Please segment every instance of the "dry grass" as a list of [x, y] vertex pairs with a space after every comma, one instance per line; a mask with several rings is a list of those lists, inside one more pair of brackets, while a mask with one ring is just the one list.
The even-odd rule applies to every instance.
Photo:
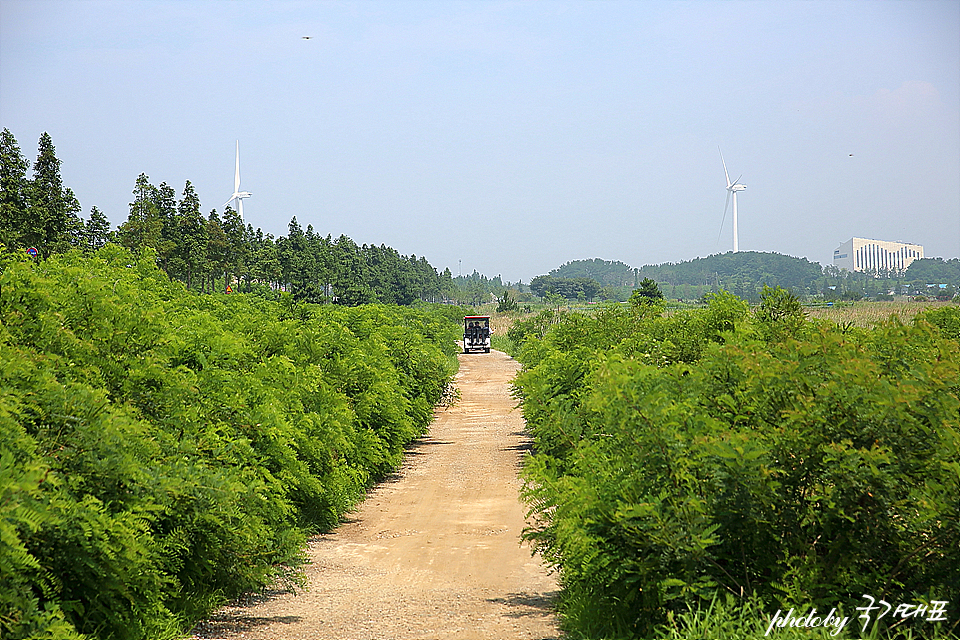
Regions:
[[918, 312], [926, 309], [952, 305], [952, 302], [921, 302], [905, 301], [883, 302], [868, 301], [862, 302], [836, 304], [830, 307], [812, 307], [806, 309], [808, 317], [833, 321], [837, 323], [850, 323], [854, 326], [868, 328], [883, 320], [888, 319], [891, 315], [896, 316], [904, 323], [910, 322]]
[[496, 311], [496, 304], [492, 303], [482, 305], [477, 308], [477, 313], [481, 315], [490, 315], [490, 330], [496, 335], [504, 335], [517, 320], [526, 318], [536, 314], [534, 313], [524, 313], [517, 311], [506, 313], [501, 313]]
[[493, 311], [490, 320], [490, 326], [493, 333], [504, 336], [516, 320], [526, 316], [524, 314], [516, 313], [509, 314], [499, 313]]
[[[927, 309], [955, 305], [955, 303], [934, 301], [918, 302], [906, 300], [888, 302], [866, 301], [837, 303], [829, 307], [806, 307], [807, 318], [828, 320], [838, 323], [850, 323], [854, 326], [868, 328], [879, 322], [887, 319], [892, 315], [896, 316], [904, 323], [910, 322], [918, 312]], [[505, 336], [510, 327], [518, 320], [534, 315], [514, 312], [509, 314], [497, 313], [494, 305], [487, 305], [481, 313], [490, 314], [490, 327], [495, 335]]]

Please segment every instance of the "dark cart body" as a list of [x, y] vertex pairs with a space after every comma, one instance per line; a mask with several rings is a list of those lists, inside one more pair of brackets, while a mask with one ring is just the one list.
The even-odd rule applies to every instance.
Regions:
[[481, 350], [486, 353], [490, 353], [490, 339], [489, 316], [464, 316], [464, 326], [463, 347], [464, 353]]

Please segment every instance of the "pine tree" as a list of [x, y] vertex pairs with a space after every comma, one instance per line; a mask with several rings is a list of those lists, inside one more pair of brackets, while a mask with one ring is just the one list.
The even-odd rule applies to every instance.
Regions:
[[287, 236], [278, 239], [278, 248], [283, 282], [291, 286], [294, 291], [304, 288], [307, 284], [304, 264], [306, 257], [307, 245], [305, 235], [295, 216], [289, 222]]
[[[209, 288], [211, 293], [215, 291], [215, 278], [224, 275], [228, 259], [229, 242], [218, 213], [214, 208], [210, 213], [205, 224], [206, 230], [206, 261], [205, 266], [209, 280]], [[224, 278], [224, 291], [226, 291], [227, 282]]]
[[278, 248], [271, 233], [264, 235], [261, 229], [257, 229], [252, 242], [251, 253], [250, 275], [253, 280], [272, 287], [279, 283], [281, 271]]
[[25, 246], [21, 240], [29, 226], [28, 197], [29, 181], [27, 175], [30, 163], [23, 156], [15, 138], [5, 127], [0, 135], [0, 244], [6, 245], [8, 249]]
[[647, 304], [652, 304], [663, 299], [663, 295], [656, 282], [649, 278], [645, 278], [639, 284], [639, 286], [633, 293], [630, 298], [630, 302], [635, 306], [641, 306]]
[[440, 294], [444, 302], [456, 299], [458, 292], [458, 287], [453, 278], [452, 273], [447, 266], [439, 277], [439, 281], [438, 286]]
[[224, 266], [228, 281], [235, 279], [239, 283], [246, 274], [247, 268], [248, 247], [245, 228], [243, 222], [236, 211], [230, 207], [226, 207], [222, 221], [222, 228], [227, 242]]
[[84, 249], [88, 251], [94, 251], [101, 248], [113, 239], [109, 221], [106, 217], [95, 205], [91, 210], [90, 218], [86, 223], [84, 227]]
[[156, 247], [162, 268], [170, 275], [171, 274], [170, 261], [176, 252], [176, 248], [180, 241], [179, 230], [176, 225], [177, 205], [175, 190], [164, 182], [152, 192], [160, 228], [160, 237], [157, 243]]
[[188, 288], [192, 288], [196, 276], [203, 273], [207, 250], [206, 225], [200, 209], [201, 203], [191, 182], [187, 180], [178, 206], [175, 221], [177, 232], [178, 244], [171, 259], [178, 273], [177, 277], [183, 279]]
[[38, 155], [33, 168], [33, 176], [28, 188], [29, 200], [28, 228], [23, 229], [25, 244], [36, 246], [43, 256], [65, 251], [72, 246], [81, 245], [82, 224], [78, 216], [80, 206], [71, 189], [63, 187], [60, 171], [61, 161], [56, 157], [55, 148], [49, 134], [45, 132], [40, 137]]
[[118, 231], [118, 239], [121, 244], [134, 251], [139, 251], [145, 248], [158, 248], [162, 237], [163, 223], [156, 205], [156, 187], [150, 184], [148, 176], [141, 173], [137, 179], [134, 191], [134, 202], [129, 204], [129, 215], [127, 221], [122, 224]]
[[375, 301], [375, 295], [368, 285], [364, 268], [359, 249], [353, 240], [342, 234], [334, 243], [332, 247], [333, 269], [331, 281], [337, 303], [352, 306], [369, 303]]

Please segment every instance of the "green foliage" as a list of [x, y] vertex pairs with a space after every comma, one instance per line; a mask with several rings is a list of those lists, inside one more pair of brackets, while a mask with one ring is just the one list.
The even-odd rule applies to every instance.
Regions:
[[441, 288], [446, 298], [455, 300], [461, 304], [472, 306], [479, 306], [493, 301], [504, 288], [505, 284], [499, 276], [488, 278], [475, 270], [469, 275], [453, 277], [448, 268], [441, 277]]
[[755, 252], [728, 252], [674, 264], [648, 265], [639, 270], [639, 276], [654, 279], [662, 285], [702, 285], [707, 284], [726, 289], [747, 300], [756, 301], [763, 286], [780, 286], [798, 293], [812, 292], [823, 275], [823, 271], [819, 264], [810, 262], [804, 258], [796, 258], [775, 253]]
[[26, 176], [30, 164], [22, 155], [16, 140], [7, 128], [0, 135], [0, 232], [8, 248], [23, 250], [30, 247], [36, 248], [42, 258], [81, 245], [84, 226], [78, 216], [80, 206], [72, 190], [63, 186], [60, 171], [61, 162], [57, 157], [51, 136], [45, 132], [40, 137], [37, 157], [32, 167], [32, 176]]
[[774, 288], [765, 285], [760, 295], [760, 303], [754, 311], [754, 315], [760, 327], [762, 334], [769, 340], [778, 340], [788, 337], [795, 336], [805, 327], [805, 316], [801, 302], [794, 294], [778, 286]]
[[595, 279], [582, 277], [576, 278], [561, 278], [549, 276], [536, 276], [529, 285], [531, 292], [540, 297], [545, 297], [549, 294], [556, 294], [568, 300], [575, 300], [582, 297], [587, 300], [592, 300], [600, 291], [600, 285]]
[[[244, 223], [230, 206], [221, 213], [213, 210], [204, 218], [196, 191], [188, 180], [179, 201], [173, 188], [165, 183], [155, 187], [145, 173], [137, 176], [127, 218], [113, 234], [108, 219], [94, 206], [87, 222], [78, 217], [80, 206], [71, 190], [62, 184], [59, 161], [49, 134], [41, 135], [37, 159], [29, 176], [30, 163], [24, 158], [14, 137], [6, 128], [0, 134], [0, 237], [7, 249], [21, 251], [34, 246], [42, 259], [77, 247], [93, 251], [114, 240], [135, 253], [152, 249], [160, 267], [171, 277], [200, 292], [253, 291], [274, 299], [280, 290], [290, 291], [301, 301], [352, 306], [369, 303], [410, 305], [420, 301], [465, 300], [471, 297], [453, 282], [448, 269], [441, 274], [422, 257], [404, 256], [388, 246], [358, 245], [346, 237], [322, 237], [310, 226], [304, 231], [293, 217], [288, 236], [276, 238]], [[474, 304], [490, 301], [484, 290]], [[503, 288], [498, 276], [495, 287]]]
[[547, 275], [559, 278], [587, 278], [595, 280], [604, 285], [615, 287], [632, 287], [635, 283], [635, 273], [633, 268], [620, 261], [606, 261], [599, 258], [595, 258], [591, 260], [583, 260], [571, 261], [552, 271]]
[[515, 321], [507, 331], [507, 335], [513, 344], [519, 347], [530, 337], [542, 339], [551, 326], [555, 324], [559, 321], [559, 314], [552, 309], [546, 309], [531, 317]]
[[960, 341], [960, 307], [948, 307], [943, 307], [930, 309], [919, 315], [914, 319], [917, 321], [925, 321], [937, 327], [943, 336], [955, 340]]
[[[574, 637], [650, 637], [658, 626], [695, 615], [728, 592], [768, 608], [852, 606], [865, 593], [901, 602], [936, 599], [954, 602], [960, 597], [960, 350], [955, 336], [956, 314], [952, 308], [908, 327], [892, 319], [869, 331], [805, 321], [796, 298], [782, 289], [766, 289], [758, 310], [750, 316], [743, 301], [727, 293], [712, 297], [706, 310], [680, 311], [667, 316], [613, 308], [591, 318], [571, 313], [537, 335], [528, 325], [519, 357], [525, 366], [514, 384], [538, 451], [525, 467], [525, 495], [534, 522], [525, 535], [561, 573], [563, 624]], [[918, 623], [909, 630], [923, 638], [938, 631]]]
[[24, 247], [23, 243], [30, 241], [25, 237], [31, 223], [28, 208], [28, 192], [30, 183], [28, 177], [29, 162], [23, 156], [17, 141], [9, 130], [4, 128], [0, 135], [0, 239], [9, 248]]
[[[884, 300], [902, 295], [935, 297], [942, 300], [951, 300], [960, 286], [960, 260], [933, 258], [915, 260], [904, 272], [849, 272], [830, 265], [822, 267], [805, 259], [765, 252], [729, 252], [673, 264], [648, 265], [638, 269], [632, 269], [626, 264], [597, 259], [573, 261], [553, 270], [543, 278], [562, 279], [589, 278], [597, 281], [603, 288], [600, 293], [603, 299], [626, 300], [641, 278], [653, 279], [667, 298], [693, 300], [706, 294], [727, 290], [753, 304], [758, 303], [764, 287], [783, 288], [797, 296], [829, 301], [840, 300], [854, 301], [866, 298]], [[577, 298], [575, 291], [568, 299]]]
[[497, 313], [505, 313], [519, 310], [519, 305], [517, 301], [509, 296], [509, 292], [504, 289], [502, 296], [497, 298]]
[[663, 295], [656, 282], [648, 278], [644, 278], [639, 284], [638, 288], [634, 290], [630, 298], [630, 303], [635, 306], [640, 306], [646, 304], [652, 304], [663, 299]]
[[910, 281], [921, 281], [925, 283], [945, 283], [960, 284], [960, 259], [956, 258], [945, 261], [941, 258], [922, 258], [913, 261], [907, 269], [903, 279]]
[[53, 520], [51, 510], [42, 497], [42, 484], [49, 479], [49, 469], [38, 459], [35, 444], [14, 419], [13, 410], [16, 399], [5, 393], [0, 398], [0, 516], [0, 635], [5, 638], [76, 638], [80, 637], [66, 620], [59, 604], [48, 599], [55, 587], [54, 578], [40, 563], [24, 543], [24, 539], [34, 535]]
[[459, 315], [438, 309], [373, 306], [354, 308], [297, 304], [289, 295], [276, 303], [252, 296], [203, 296], [187, 291], [156, 267], [157, 254], [147, 250], [139, 259], [112, 244], [89, 256], [74, 251], [39, 263], [7, 256], [0, 272], [0, 502], [0, 631], [9, 637], [172, 638], [195, 618], [228, 599], [282, 579], [295, 586], [306, 534], [333, 526], [362, 496], [371, 482], [400, 463], [404, 444], [423, 433], [454, 372]]

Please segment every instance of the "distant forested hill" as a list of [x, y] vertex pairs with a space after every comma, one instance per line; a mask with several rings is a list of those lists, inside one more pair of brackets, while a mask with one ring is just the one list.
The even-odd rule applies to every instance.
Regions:
[[916, 281], [920, 282], [941, 284], [946, 283], [955, 285], [960, 284], [960, 259], [955, 258], [945, 261], [941, 258], [926, 258], [915, 260], [907, 269], [903, 279], [912, 282]]
[[[797, 258], [776, 253], [754, 252], [729, 252], [683, 262], [644, 266], [639, 269], [639, 278], [648, 277], [662, 283], [674, 285], [717, 285], [717, 280], [725, 289], [728, 282], [739, 281], [782, 286], [788, 288], [807, 289], [824, 275], [821, 266], [804, 258]], [[592, 278], [604, 285], [617, 286], [633, 286], [635, 282], [634, 269], [621, 261], [609, 261], [595, 258], [569, 262], [550, 272], [550, 276], [561, 278]]]
[[648, 277], [657, 281], [674, 285], [718, 285], [722, 288], [734, 292], [737, 287], [753, 288], [765, 285], [782, 287], [804, 292], [812, 288], [823, 275], [822, 266], [805, 259], [775, 253], [755, 252], [729, 252], [675, 264], [648, 265], [640, 269], [640, 278]]
[[589, 278], [595, 280], [602, 285], [615, 287], [628, 286], [632, 287], [635, 283], [635, 275], [632, 267], [620, 261], [609, 261], [596, 258], [583, 260], [571, 261], [551, 271], [549, 275], [556, 278]]
[[668, 297], [696, 298], [707, 292], [724, 289], [749, 300], [757, 299], [764, 285], [777, 286], [792, 290], [798, 295], [817, 294], [829, 284], [824, 279], [824, 272], [822, 266], [809, 260], [775, 253], [753, 252], [730, 252], [684, 262], [644, 266], [636, 272], [624, 262], [595, 259], [571, 261], [549, 273], [553, 278], [591, 278], [607, 288], [633, 288], [638, 279], [649, 278], [657, 282]]

